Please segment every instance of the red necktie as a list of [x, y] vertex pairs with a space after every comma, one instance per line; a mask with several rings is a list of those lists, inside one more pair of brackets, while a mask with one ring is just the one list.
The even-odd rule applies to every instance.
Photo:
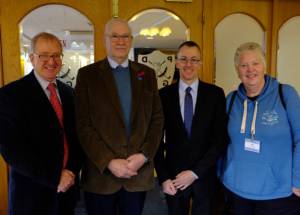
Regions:
[[[61, 104], [57, 95], [56, 89], [56, 85], [53, 83], [49, 83], [48, 87], [46, 88], [49, 90], [50, 94], [50, 103], [51, 103], [53, 108], [55, 111], [58, 118], [60, 124], [62, 128], [64, 128], [63, 121], [63, 112]], [[63, 167], [65, 167], [68, 159], [68, 146], [66, 136], [64, 131], [64, 152]]]

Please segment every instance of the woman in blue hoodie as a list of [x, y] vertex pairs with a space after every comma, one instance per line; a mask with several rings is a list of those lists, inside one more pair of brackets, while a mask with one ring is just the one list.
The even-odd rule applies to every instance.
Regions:
[[265, 74], [266, 65], [265, 60], [264, 53], [260, 45], [250, 42], [241, 45], [236, 51], [234, 59], [235, 66], [241, 83], [236, 91], [229, 94], [227, 100], [227, 108], [229, 116], [228, 131], [230, 138], [230, 143], [228, 147], [226, 159], [223, 164], [223, 170], [221, 178], [229, 193], [235, 215], [300, 215], [300, 99], [295, 89], [288, 85], [280, 85], [277, 80]]

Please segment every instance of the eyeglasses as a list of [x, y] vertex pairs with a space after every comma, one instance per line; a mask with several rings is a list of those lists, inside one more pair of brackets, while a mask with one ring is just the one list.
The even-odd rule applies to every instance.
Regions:
[[50, 60], [51, 57], [54, 61], [61, 61], [63, 58], [63, 54], [55, 54], [51, 55], [45, 54], [39, 54], [35, 53], [33, 54], [37, 55], [40, 60], [45, 62]]
[[184, 57], [179, 57], [181, 58], [177, 58], [177, 62], [178, 61], [183, 64], [188, 64], [189, 61], [191, 63], [189, 64], [195, 65], [200, 63], [202, 61], [200, 59], [192, 58], [191, 59]]
[[127, 42], [133, 37], [130, 35], [126, 35], [128, 34], [123, 35], [114, 34], [110, 35], [105, 35], [109, 37], [112, 42], [116, 42], [120, 40], [122, 40], [126, 42]]

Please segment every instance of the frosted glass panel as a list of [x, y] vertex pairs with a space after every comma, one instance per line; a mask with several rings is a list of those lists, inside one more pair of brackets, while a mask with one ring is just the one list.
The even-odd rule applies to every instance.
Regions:
[[61, 70], [57, 76], [60, 80], [74, 87], [76, 82], [77, 72], [79, 68], [94, 62], [94, 28], [90, 20], [77, 10], [67, 6], [55, 4], [50, 4], [35, 9], [24, 17], [19, 24], [20, 30], [21, 63], [24, 75], [28, 74], [32, 70], [32, 66], [30, 62], [29, 55], [31, 52], [30, 47], [31, 39], [38, 33], [44, 31], [51, 33], [57, 36], [61, 41], [64, 51], [63, 65]]
[[238, 79], [236, 71], [234, 67], [234, 54], [236, 49], [240, 44], [251, 41], [256, 42], [260, 44], [264, 47], [264, 32], [262, 28], [258, 22], [250, 16], [239, 13], [227, 16], [216, 26], [215, 31], [215, 57], [216, 61], [215, 80], [215, 84], [223, 88], [226, 94], [233, 90], [237, 87], [241, 80]]
[[279, 32], [279, 44], [277, 64], [277, 76], [279, 81], [283, 83], [287, 83], [293, 85], [297, 90], [300, 94], [300, 15], [287, 21], [281, 28]]

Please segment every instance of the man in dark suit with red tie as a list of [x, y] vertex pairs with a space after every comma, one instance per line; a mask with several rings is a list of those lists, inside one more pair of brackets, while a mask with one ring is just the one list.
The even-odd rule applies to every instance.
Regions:
[[32, 38], [32, 51], [30, 59], [34, 69], [30, 74], [1, 88], [0, 93], [0, 151], [6, 162], [10, 165], [9, 186], [9, 215], [73, 215], [79, 190], [76, 181], [81, 167], [82, 153], [76, 133], [73, 89], [55, 78], [62, 66], [62, 45], [57, 37], [48, 33], [41, 33]]
[[165, 194], [170, 215], [188, 215], [192, 199], [192, 215], [207, 215], [211, 214], [211, 201], [214, 192], [216, 179], [216, 172], [215, 168], [217, 159], [225, 148], [227, 143], [226, 124], [227, 120], [225, 106], [225, 97], [222, 89], [216, 86], [201, 81], [198, 77], [198, 72], [201, 66], [201, 61], [200, 48], [194, 41], [187, 41], [180, 45], [177, 56], [176, 66], [179, 70], [180, 80], [176, 83], [161, 89], [160, 93], [165, 119], [164, 129], [165, 135], [161, 143], [155, 159], [155, 166], [159, 181]]

